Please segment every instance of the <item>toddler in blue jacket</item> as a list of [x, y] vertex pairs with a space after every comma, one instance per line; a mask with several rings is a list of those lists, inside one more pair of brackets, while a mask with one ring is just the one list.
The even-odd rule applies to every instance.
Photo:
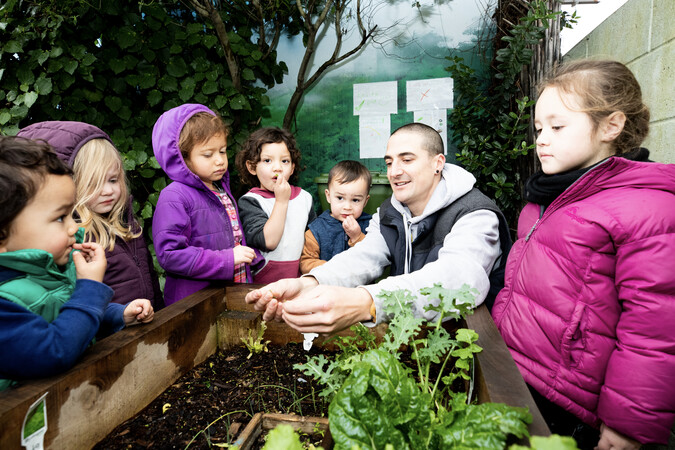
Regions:
[[0, 391], [10, 386], [13, 380], [50, 376], [69, 369], [84, 351], [100, 329], [102, 335], [114, 332], [135, 321], [148, 322], [153, 318], [149, 300], [135, 300], [127, 305], [109, 304], [114, 292], [101, 282], [107, 265], [103, 249], [97, 243], [82, 243], [83, 230], [79, 229], [72, 216], [75, 199], [75, 187], [70, 169], [62, 163], [47, 143], [22, 138], [0, 136]]
[[361, 162], [350, 160], [344, 160], [335, 165], [329, 172], [327, 187], [325, 193], [327, 201], [330, 205], [330, 210], [325, 211], [309, 224], [309, 228], [305, 233], [305, 242], [300, 261], [301, 273], [306, 274], [314, 268], [323, 264], [337, 254], [346, 250], [364, 239], [366, 230], [370, 222], [371, 215], [362, 212], [368, 201], [372, 178], [370, 171]]

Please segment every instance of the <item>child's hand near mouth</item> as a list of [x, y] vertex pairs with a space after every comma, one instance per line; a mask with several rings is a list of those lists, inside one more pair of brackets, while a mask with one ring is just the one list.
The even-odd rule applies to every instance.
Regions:
[[287, 202], [290, 200], [291, 192], [291, 187], [287, 180], [284, 178], [283, 174], [277, 174], [275, 183], [273, 187], [273, 191], [275, 195], [275, 201]]
[[361, 230], [360, 226], [357, 221], [351, 214], [343, 220], [342, 225], [343, 229], [349, 237], [350, 241], [354, 242], [359, 238], [361, 234]]

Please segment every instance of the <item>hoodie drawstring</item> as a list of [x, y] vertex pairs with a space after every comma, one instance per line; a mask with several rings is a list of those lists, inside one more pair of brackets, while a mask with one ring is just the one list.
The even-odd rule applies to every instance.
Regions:
[[404, 223], [404, 234], [406, 245], [405, 251], [405, 255], [404, 274], [408, 274], [411, 266], [412, 252], [412, 244], [413, 238], [410, 227], [411, 223], [408, 218], [404, 216], [403, 225]]

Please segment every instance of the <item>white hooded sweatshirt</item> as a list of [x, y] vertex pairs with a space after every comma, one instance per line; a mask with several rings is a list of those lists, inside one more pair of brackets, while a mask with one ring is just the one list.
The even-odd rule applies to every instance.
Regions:
[[[373, 215], [364, 240], [347, 250], [337, 255], [325, 264], [315, 268], [306, 276], [313, 276], [320, 284], [348, 287], [362, 287], [370, 293], [375, 305], [377, 323], [388, 321], [381, 309], [382, 302], [377, 295], [383, 290], [391, 291], [405, 288], [418, 297], [415, 306], [416, 315], [433, 321], [437, 313], [423, 311], [429, 300], [419, 294], [420, 289], [440, 283], [447, 289], [457, 289], [466, 284], [478, 290], [477, 305], [481, 304], [490, 290], [489, 274], [500, 256], [499, 221], [495, 213], [487, 210], [479, 210], [465, 215], [457, 221], [445, 239], [437, 260], [429, 263], [419, 270], [409, 273], [408, 268], [411, 246], [406, 247], [406, 269], [404, 275], [390, 276], [374, 284], [368, 284], [378, 279], [390, 262], [390, 251], [380, 231], [379, 211]], [[445, 164], [440, 181], [421, 215], [413, 217], [408, 208], [392, 196], [391, 205], [402, 215], [407, 238], [409, 244], [416, 237], [417, 226], [424, 218], [449, 205], [470, 191], [474, 187], [475, 177], [465, 170], [452, 164]]]

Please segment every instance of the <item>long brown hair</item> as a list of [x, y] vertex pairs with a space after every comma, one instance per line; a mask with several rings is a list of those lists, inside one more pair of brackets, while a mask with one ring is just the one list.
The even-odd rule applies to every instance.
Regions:
[[569, 62], [557, 67], [548, 78], [541, 83], [538, 88], [539, 94], [547, 87], [554, 87], [567, 94], [574, 95], [577, 99], [581, 109], [566, 105], [568, 108], [588, 114], [596, 128], [601, 121], [613, 113], [618, 111], [625, 114], [626, 120], [622, 131], [612, 143], [617, 155], [626, 153], [641, 145], [648, 133], [650, 113], [648, 107], [643, 103], [640, 85], [631, 71], [622, 63], [610, 60], [597, 60], [583, 59]]

